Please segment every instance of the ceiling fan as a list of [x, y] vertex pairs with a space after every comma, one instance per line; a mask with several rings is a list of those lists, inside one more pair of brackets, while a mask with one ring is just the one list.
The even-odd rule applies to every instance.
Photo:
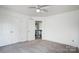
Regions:
[[38, 13], [43, 12], [47, 12], [49, 11], [43, 8], [48, 6], [50, 5], [36, 5], [33, 7], [28, 7], [32, 9], [37, 9], [35, 11]]

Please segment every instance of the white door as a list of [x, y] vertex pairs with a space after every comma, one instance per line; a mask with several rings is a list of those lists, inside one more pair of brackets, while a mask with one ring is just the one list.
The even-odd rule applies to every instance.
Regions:
[[29, 19], [28, 22], [28, 40], [35, 40], [35, 21], [33, 19]]

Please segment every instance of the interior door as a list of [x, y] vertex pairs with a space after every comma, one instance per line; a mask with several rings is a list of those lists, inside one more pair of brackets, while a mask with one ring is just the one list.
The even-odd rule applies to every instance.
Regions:
[[42, 27], [41, 29], [42, 26], [41, 25], [42, 21], [35, 21], [35, 39], [42, 39]]
[[29, 19], [28, 22], [28, 40], [35, 40], [35, 21], [33, 19]]

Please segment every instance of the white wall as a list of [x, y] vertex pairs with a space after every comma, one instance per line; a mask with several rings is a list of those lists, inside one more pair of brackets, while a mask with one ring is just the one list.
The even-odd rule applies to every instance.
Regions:
[[17, 13], [13, 12], [12, 11], [1, 8], [0, 9], [0, 46], [2, 46], [14, 43], [24, 41], [28, 40], [27, 39], [28, 31], [27, 33], [28, 29], [28, 27], [27, 29], [28, 25], [28, 21], [29, 17], [28, 16]]
[[[48, 40], [52, 41], [66, 44], [79, 47], [79, 10], [76, 11], [68, 12], [56, 15], [53, 15], [45, 18], [45, 25], [44, 23], [45, 27], [43, 28], [45, 28], [44, 33], [45, 33], [44, 37], [45, 36], [44, 38], [47, 40]], [[74, 41], [74, 42], [71, 41], [75, 40]]]
[[28, 21], [28, 40], [30, 41], [31, 40], [35, 40], [35, 22], [33, 18], [31, 16]]

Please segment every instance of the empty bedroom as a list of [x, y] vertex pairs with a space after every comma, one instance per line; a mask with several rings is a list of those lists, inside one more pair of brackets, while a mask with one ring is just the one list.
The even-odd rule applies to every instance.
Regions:
[[0, 53], [79, 53], [79, 5], [0, 5]]

